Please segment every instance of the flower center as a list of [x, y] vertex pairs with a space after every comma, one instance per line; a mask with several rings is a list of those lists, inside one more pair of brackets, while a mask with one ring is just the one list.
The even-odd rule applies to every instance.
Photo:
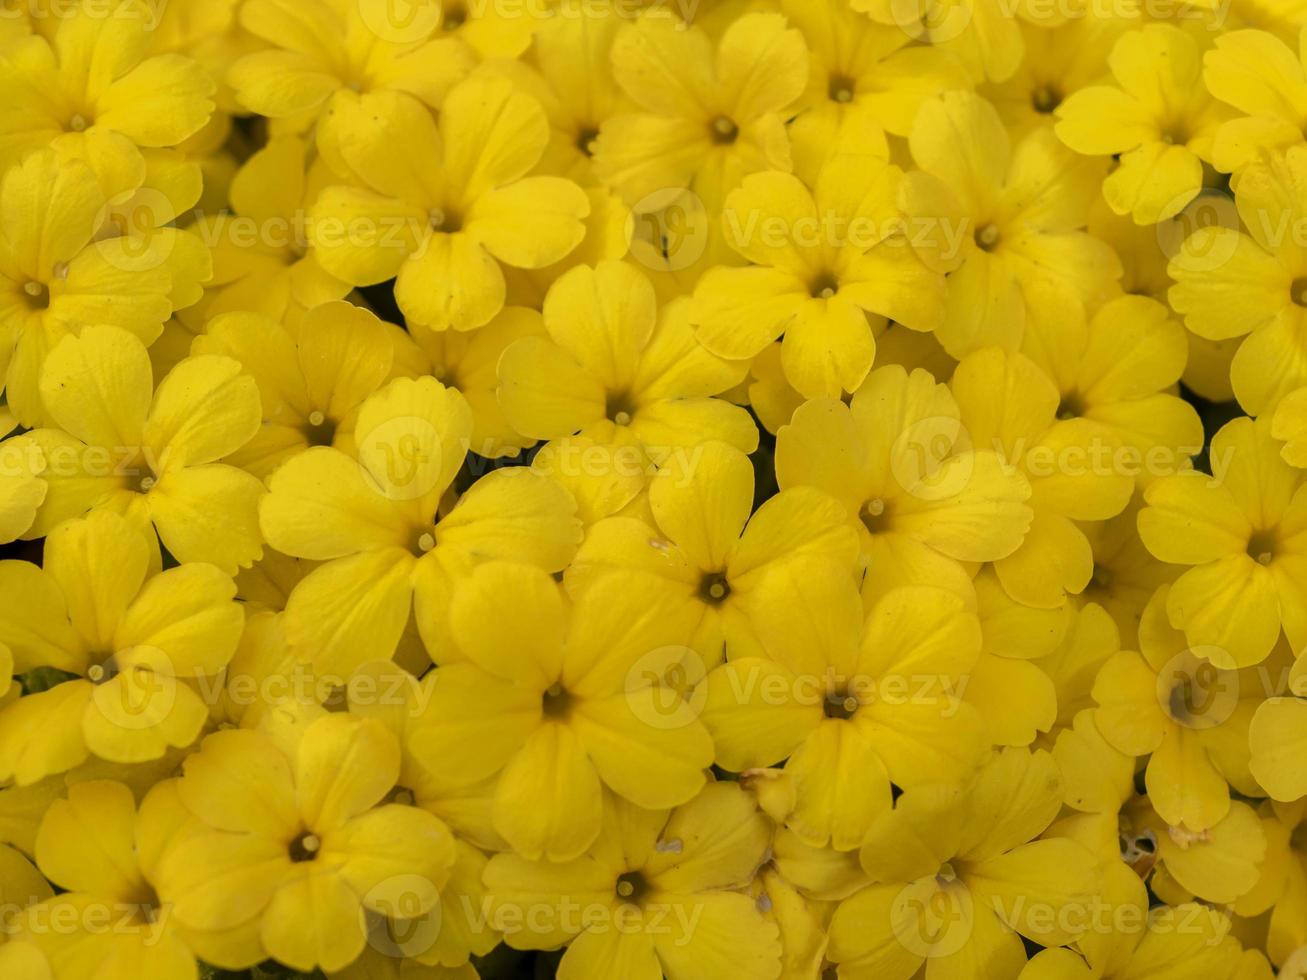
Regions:
[[1261, 565], [1269, 565], [1275, 557], [1277, 549], [1277, 541], [1274, 531], [1257, 531], [1250, 536], [1246, 549], [1248, 555]]
[[1164, 144], [1182, 146], [1187, 144], [1189, 140], [1189, 135], [1183, 124], [1177, 123], [1169, 127], [1161, 133], [1160, 139]]
[[468, 12], [465, 6], [460, 3], [449, 4], [444, 10], [441, 22], [441, 29], [448, 31], [454, 31], [464, 26], [468, 19]]
[[855, 97], [856, 82], [847, 75], [833, 74], [829, 80], [828, 93], [831, 100], [840, 103], [851, 103]]
[[1035, 88], [1031, 96], [1031, 105], [1036, 112], [1042, 114], [1050, 114], [1059, 106], [1062, 100], [1062, 94], [1056, 87], [1050, 84], [1044, 84]]
[[836, 277], [830, 274], [823, 274], [814, 279], [810, 286], [810, 293], [813, 298], [829, 300], [835, 296], [839, 289], [839, 283]]
[[1103, 565], [1095, 564], [1093, 570], [1091, 577], [1091, 584], [1101, 589], [1107, 589], [1111, 587], [1114, 581], [1115, 575], [1113, 571]]
[[292, 862], [299, 863], [310, 861], [316, 858], [321, 849], [321, 840], [313, 833], [306, 831], [290, 842], [288, 849], [288, 853]]
[[130, 920], [136, 925], [151, 925], [158, 921], [161, 902], [154, 888], [146, 882], [133, 895], [128, 909]]
[[610, 392], [607, 397], [605, 413], [607, 418], [618, 426], [629, 426], [634, 418], [636, 409], [633, 400], [628, 392], [622, 391], [620, 392]]
[[110, 654], [92, 655], [92, 662], [86, 672], [86, 679], [97, 686], [108, 682], [120, 673], [114, 654]]
[[333, 445], [336, 432], [336, 421], [327, 418], [322, 411], [316, 410], [311, 413], [301, 430], [310, 446], [329, 446]]
[[410, 788], [396, 785], [386, 797], [386, 802], [409, 806], [416, 805], [416, 793]]
[[548, 718], [561, 720], [567, 718], [570, 713], [572, 705], [572, 697], [560, 684], [555, 683], [545, 690], [542, 696], [542, 712]]
[[645, 899], [651, 890], [649, 883], [642, 873], [636, 871], [632, 871], [619, 876], [615, 885], [615, 894], [621, 899], [633, 905], [638, 905]]
[[739, 131], [736, 122], [727, 116], [723, 115], [715, 118], [710, 125], [710, 135], [713, 142], [719, 145], [731, 145], [738, 139]]
[[721, 605], [731, 594], [730, 585], [724, 572], [706, 573], [701, 580], [698, 591], [698, 595], [701, 600], [711, 605]]
[[25, 283], [22, 288], [25, 300], [29, 308], [34, 311], [41, 311], [49, 308], [50, 296], [48, 287], [43, 283], [33, 280]]
[[870, 533], [874, 534], [882, 532], [888, 529], [889, 521], [889, 509], [886, 502], [880, 498], [875, 498], [865, 503], [860, 513], [860, 517], [863, 524]]
[[1205, 694], [1199, 691], [1196, 697], [1194, 678], [1187, 676], [1182, 676], [1170, 690], [1167, 707], [1168, 713], [1173, 720], [1183, 723], [1195, 717], [1197, 713], [1198, 699], [1205, 698]]
[[595, 142], [599, 134], [597, 128], [585, 126], [579, 130], [574, 144], [581, 153], [588, 157], [592, 157], [595, 151]]
[[1000, 233], [998, 227], [992, 223], [988, 223], [982, 226], [978, 227], [974, 235], [974, 241], [981, 250], [991, 252], [996, 248], [1000, 240]]
[[836, 686], [827, 691], [823, 704], [824, 717], [841, 720], [851, 719], [861, 705], [859, 699], [844, 686]]
[[1294, 278], [1290, 286], [1290, 297], [1292, 302], [1301, 307], [1307, 307], [1307, 276]]
[[1064, 395], [1058, 407], [1056, 417], [1060, 420], [1067, 420], [1080, 417], [1084, 414], [1085, 408], [1082, 398], [1078, 392], [1071, 392]]
[[430, 209], [428, 216], [430, 226], [434, 232], [452, 234], [462, 230], [462, 218], [451, 209], [437, 207]]
[[409, 545], [410, 552], [419, 558], [436, 548], [437, 541], [433, 526], [426, 526], [414, 529], [411, 534]]
[[1150, 829], [1138, 834], [1133, 833], [1128, 827], [1120, 831], [1118, 837], [1118, 847], [1121, 860], [1131, 867], [1150, 869], [1156, 855], [1158, 845], [1155, 833]]
[[149, 493], [157, 483], [157, 479], [144, 453], [138, 453], [131, 459], [125, 461], [120, 472], [126, 475], [126, 489], [141, 494]]
[[67, 125], [68, 132], [80, 133], [85, 131], [91, 124], [90, 120], [82, 113], [74, 113], [69, 119]]

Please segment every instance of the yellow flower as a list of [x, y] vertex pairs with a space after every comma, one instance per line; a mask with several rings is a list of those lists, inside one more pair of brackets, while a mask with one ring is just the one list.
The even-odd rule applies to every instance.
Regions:
[[806, 894], [788, 880], [773, 865], [765, 865], [759, 871], [750, 892], [757, 896], [757, 903], [769, 921], [774, 922], [780, 931], [782, 947], [780, 980], [790, 980], [819, 975], [824, 964], [827, 944], [826, 923], [831, 906]]
[[116, 176], [143, 165], [139, 148], [174, 147], [203, 127], [213, 110], [214, 83], [196, 61], [176, 53], [151, 54], [152, 32], [155, 26], [155, 9], [143, 0], [116, 0], [108, 5], [80, 0], [61, 16], [46, 18], [59, 23], [52, 41], [35, 34], [0, 51], [0, 114], [13, 121], [5, 125], [0, 142], [0, 169], [7, 169], [28, 152], [54, 145], [88, 159], [99, 173]]
[[[1121, 512], [1130, 500], [1136, 482], [1133, 473], [1120, 460], [1121, 443], [1116, 432], [1091, 417], [1086, 408], [1060, 396], [1056, 385], [1027, 356], [989, 347], [967, 356], [959, 365], [950, 384], [966, 431], [976, 448], [998, 453], [1007, 465], [1026, 475], [1031, 489], [1029, 504], [1035, 516], [1019, 548], [995, 560], [995, 570], [1007, 593], [1020, 602], [1042, 608], [1054, 608], [1085, 588], [1093, 572], [1093, 556], [1088, 540], [1075, 524], [1077, 520], [1105, 520]], [[1095, 363], [1086, 349], [1078, 363], [1086, 377], [1093, 377]], [[1105, 354], [1099, 364], [1112, 365], [1112, 354]], [[1109, 379], [1104, 392], [1112, 392]]]
[[442, 770], [429, 770], [414, 751], [414, 734], [419, 730], [422, 710], [438, 681], [438, 672], [430, 672], [420, 681], [391, 662], [373, 662], [362, 667], [345, 690], [350, 713], [385, 725], [396, 738], [401, 750], [399, 777], [389, 797], [396, 802], [409, 803], [436, 816], [454, 831], [454, 859], [447, 888], [442, 889], [439, 903], [414, 920], [411, 909], [399, 908], [400, 917], [410, 920], [394, 940], [394, 949], [420, 963], [454, 970], [466, 966], [471, 955], [485, 956], [501, 939], [483, 914], [488, 895], [483, 880], [488, 858], [482, 849], [498, 851], [508, 847], [495, 831], [491, 817], [494, 787], [492, 780], [464, 785], [448, 778]]
[[1178, 568], [1156, 560], [1140, 538], [1137, 517], [1143, 502], [1137, 494], [1129, 506], [1116, 517], [1104, 522], [1080, 522], [1078, 526], [1088, 539], [1093, 553], [1094, 567], [1089, 583], [1079, 595], [1080, 602], [1098, 604], [1111, 615], [1126, 646], [1137, 650], [1137, 635], [1144, 608], [1160, 586], [1170, 585], [1181, 572]]
[[[1172, 839], [1159, 847], [1156, 829], [1135, 825], [1140, 799], [1127, 803], [1133, 792], [1133, 759], [1118, 754], [1102, 741], [1086, 711], [1078, 720], [1077, 735], [1083, 736], [1080, 750], [1054, 753], [1067, 776], [1068, 804], [1084, 812], [1056, 822], [1055, 831], [1081, 843], [1100, 858], [1102, 888], [1093, 905], [1090, 928], [1074, 944], [1034, 956], [1018, 980], [1097, 980], [1101, 978], [1132, 978], [1138, 980], [1161, 972], [1183, 978], [1236, 977], [1233, 967], [1240, 959], [1240, 947], [1232, 934], [1232, 918], [1228, 911], [1209, 907], [1177, 895], [1170, 905], [1154, 903], [1145, 883], [1151, 874], [1158, 885], [1167, 872], [1156, 867], [1159, 850], [1170, 850]], [[1088, 791], [1097, 799], [1088, 802], [1082, 794], [1098, 779], [1102, 779], [1110, 769], [1112, 785]], [[1064, 768], [1069, 765], [1090, 767], [1080, 772]], [[1127, 813], [1117, 816], [1124, 802]]]
[[23, 441], [0, 442], [0, 543], [11, 542], [23, 535], [31, 527], [46, 496], [46, 484], [39, 474], [40, 466], [33, 467], [28, 464]]
[[[1087, 227], [1089, 234], [1108, 245], [1119, 257], [1122, 269], [1119, 287], [1121, 293], [1149, 297], [1165, 305], [1169, 302], [1167, 294], [1173, 282], [1167, 271], [1169, 258], [1179, 251], [1187, 234], [1208, 223], [1211, 216], [1218, 216], [1218, 220], [1238, 222], [1232, 200], [1215, 196], [1209, 197], [1201, 195], [1176, 216], [1153, 225], [1138, 225], [1127, 215], [1117, 215], [1101, 195], [1091, 204]], [[1218, 209], [1203, 211], [1216, 201]]]
[[[1073, 93], [1100, 80], [1106, 56], [1119, 36], [1137, 23], [1137, 18], [1127, 15], [1128, 2], [1112, 8], [1083, 11], [1056, 25], [1025, 20], [1019, 24], [1025, 45], [1025, 56], [1015, 74], [999, 83], [983, 87], [980, 92], [994, 104], [1014, 141], [1018, 142], [1033, 131], [1047, 126], [1054, 121], [1053, 112]], [[1044, 11], [1054, 9], [1053, 5], [1026, 4]], [[1057, 5], [1065, 10], [1070, 4]]]
[[309, 238], [325, 271], [353, 285], [368, 286], [396, 277], [395, 298], [407, 317], [436, 329], [474, 329], [490, 321], [505, 304], [506, 286], [501, 265], [535, 269], [561, 260], [581, 242], [590, 205], [585, 193], [572, 182], [552, 176], [525, 176], [539, 161], [548, 141], [548, 124], [540, 105], [501, 77], [472, 78], [454, 88], [441, 107], [439, 124], [419, 101], [402, 93], [378, 93], [367, 105], [356, 99], [340, 101], [328, 122], [342, 158], [332, 169], [352, 175], [358, 186], [330, 186], [321, 193], [310, 214]]
[[60, 894], [26, 910], [19, 919], [16, 941], [33, 943], [49, 957], [54, 980], [73, 980], [93, 972], [114, 980], [151, 976], [185, 979], [199, 977], [198, 968], [185, 930], [176, 923], [155, 888], [160, 862], [174, 835], [183, 834], [191, 818], [179, 800], [174, 781], [157, 783], [137, 808], [132, 792], [123, 783], [97, 780], [71, 785], [67, 798], [54, 801], [45, 813], [36, 842], [36, 858], [42, 873], [63, 890]]
[[394, 918], [402, 908], [410, 919], [422, 915], [438, 901], [454, 860], [453, 838], [438, 818], [414, 806], [385, 802], [400, 773], [400, 750], [395, 737], [378, 722], [334, 713], [307, 724], [290, 758], [268, 735], [247, 729], [213, 733], [187, 761], [177, 791], [186, 807], [205, 827], [166, 851], [155, 876], [156, 888], [181, 927], [212, 933], [256, 932], [260, 941], [251, 949], [231, 943], [218, 946], [231, 966], [244, 969], [268, 955], [299, 971], [342, 969], [366, 947], [365, 910]]
[[286, 606], [285, 627], [292, 649], [320, 672], [347, 676], [363, 661], [390, 659], [412, 615], [432, 658], [442, 659], [451, 643], [447, 623], [449, 597], [456, 583], [479, 562], [499, 558], [528, 562], [552, 572], [564, 569], [581, 537], [570, 494], [554, 481], [524, 468], [500, 469], [479, 480], [446, 512], [440, 506], [467, 454], [472, 422], [469, 406], [459, 393], [428, 377], [394, 380], [359, 406], [353, 434], [357, 457], [330, 446], [315, 446], [290, 458], [271, 475], [259, 519], [269, 545], [288, 555], [323, 562], [294, 587]]
[[1019, 980], [1142, 980], [1163, 975], [1176, 980], [1235, 980], [1241, 953], [1237, 940], [1229, 934], [1230, 921], [1217, 910], [1193, 903], [1149, 909], [1142, 885], [1137, 883], [1139, 894], [1127, 905], [1117, 905], [1123, 920], [1142, 923], [1141, 927], [1107, 933], [1108, 947], [1089, 956], [1064, 948], [1045, 951], [1036, 955], [1019, 975]]
[[1260, 915], [1269, 911], [1265, 947], [1272, 962], [1291, 975], [1294, 963], [1302, 963], [1302, 948], [1307, 943], [1307, 850], [1304, 846], [1302, 831], [1304, 807], [1301, 802], [1286, 806], [1263, 805], [1260, 812], [1267, 839], [1267, 850], [1257, 886], [1235, 904], [1235, 911], [1241, 915]]
[[158, 759], [171, 748], [191, 745], [209, 716], [205, 702], [188, 681], [214, 679], [233, 656], [245, 620], [231, 579], [210, 564], [193, 563], [158, 572], [158, 557], [137, 528], [116, 514], [102, 511], [53, 529], [46, 540], [43, 568], [15, 561], [0, 565], [6, 595], [12, 597], [0, 617], [0, 640], [12, 650], [17, 674], [42, 666], [68, 672], [76, 678], [18, 699], [0, 711], [0, 777], [24, 785], [82, 764], [90, 754], [122, 764]]
[[367, 310], [339, 300], [309, 309], [294, 333], [259, 314], [229, 312], [213, 319], [191, 347], [196, 355], [214, 355], [232, 359], [257, 383], [262, 405], [262, 424], [255, 437], [223, 460], [265, 479], [282, 463], [312, 446], [334, 446], [350, 453], [354, 448], [352, 433], [360, 406], [391, 377], [395, 351], [389, 328]]
[[[1086, 827], [1092, 832], [1115, 829], [1116, 819], [1123, 805], [1135, 794], [1135, 758], [1118, 751], [1109, 744], [1095, 722], [1096, 709], [1088, 708], [1076, 712], [1072, 723], [1058, 734], [1051, 753], [1063, 774], [1064, 803], [1072, 810], [1090, 817], [1089, 822], [1071, 814], [1061, 823], [1063, 827]], [[1127, 871], [1131, 877], [1138, 878], [1134, 868], [1127, 865], [1121, 841], [1113, 834], [1101, 849], [1108, 863]], [[1109, 870], [1107, 885], [1111, 887], [1119, 873]], [[1091, 843], [1091, 850], [1099, 849]]]
[[629, 444], [601, 442], [586, 436], [576, 436], [553, 441], [539, 448], [532, 460], [532, 469], [550, 477], [566, 488], [576, 501], [578, 517], [586, 530], [606, 517], [619, 516], [651, 520], [646, 489], [657, 469], [640, 448]]
[[527, 337], [547, 338], [545, 325], [539, 312], [525, 307], [507, 306], [483, 327], [471, 332], [434, 330], [415, 323], [409, 323], [408, 333], [426, 359], [420, 369], [462, 394], [474, 414], [470, 448], [477, 455], [491, 459], [517, 455], [523, 449], [533, 445], [536, 440], [515, 430], [497, 396], [499, 385], [498, 367], [504, 354], [517, 341]]
[[595, 268], [579, 265], [555, 282], [544, 303], [544, 326], [548, 336], [523, 337], [510, 344], [498, 361], [498, 401], [509, 424], [519, 433], [535, 439], [556, 439], [579, 433], [603, 442], [629, 443], [643, 448], [655, 461], [713, 438], [751, 453], [757, 446], [757, 429], [745, 410], [715, 396], [741, 382], [748, 366], [719, 359], [699, 345], [688, 322], [688, 302], [683, 299], [658, 309], [649, 279], [628, 263], [606, 262]]
[[[6, 843], [0, 845], [0, 897], [3, 901], [4, 912], [0, 917], [0, 934], [6, 938], [0, 940], [0, 951], [11, 932], [15, 915], [28, 907], [51, 898], [54, 893], [49, 883], [22, 852]], [[35, 844], [25, 844], [29, 854]]]
[[1061, 809], [1061, 777], [1048, 753], [1009, 749], [994, 757], [963, 794], [953, 787], [924, 786], [909, 791], [874, 824], [861, 848], [862, 865], [874, 883], [838, 906], [831, 924], [829, 958], [838, 964], [840, 976], [848, 980], [907, 980], [925, 965], [925, 977], [977, 980], [1018, 975], [1026, 960], [1022, 937], [1044, 947], [1069, 943], [1094, 925], [1091, 906], [1102, 886], [1094, 855], [1079, 842], [1057, 837], [1038, 839]]
[[1147, 884], [1163, 903], [1175, 906], [1198, 899], [1216, 905], [1232, 904], [1252, 891], [1259, 881], [1259, 867], [1265, 860], [1267, 841], [1264, 825], [1250, 805], [1232, 800], [1227, 815], [1210, 828], [1196, 833], [1181, 827], [1170, 827], [1152, 808], [1147, 796], [1137, 796], [1124, 807], [1115, 827], [1109, 828], [1113, 836], [1147, 840], [1152, 850], [1148, 862], [1153, 868]]
[[1281, 457], [1291, 465], [1300, 468], [1307, 468], [1307, 388], [1298, 388], [1286, 395], [1275, 408], [1272, 418], [1271, 431], [1272, 437], [1285, 443], [1281, 450]]
[[[566, 177], [585, 187], [597, 184], [592, 161], [602, 123], [631, 105], [615, 83], [610, 52], [617, 33], [624, 21], [618, 0], [561, 0], [553, 17], [541, 20], [533, 36], [528, 59], [520, 60], [497, 59], [486, 62], [483, 70], [501, 72], [543, 105], [551, 130], [549, 144], [538, 168], [539, 172]], [[495, 4], [481, 4], [489, 12]]]
[[1242, 115], [1221, 125], [1216, 133], [1212, 148], [1212, 161], [1218, 170], [1235, 173], [1269, 153], [1303, 143], [1303, 128], [1307, 123], [1307, 73], [1298, 53], [1277, 36], [1264, 30], [1235, 30], [1216, 37], [1212, 48], [1204, 56], [1203, 80], [1214, 97], [1238, 110]]
[[0, 345], [14, 354], [8, 361], [7, 399], [14, 416], [25, 427], [39, 426], [45, 418], [38, 389], [44, 357], [62, 338], [87, 323], [113, 325], [130, 331], [147, 343], [157, 337], [172, 308], [168, 297], [172, 280], [162, 262], [139, 262], [125, 249], [126, 241], [118, 237], [97, 243], [92, 239], [105, 216], [106, 200], [92, 169], [81, 161], [61, 159], [50, 149], [30, 154], [21, 165], [10, 168], [0, 182]]
[[1029, 321], [1023, 350], [1055, 384], [1060, 395], [1058, 419], [1084, 419], [1120, 445], [1122, 451], [1113, 457], [1113, 468], [1135, 476], [1140, 485], [1189, 467], [1189, 459], [1201, 450], [1204, 440], [1202, 425], [1195, 408], [1173, 393], [1183, 371], [1188, 351], [1186, 333], [1163, 304], [1143, 296], [1123, 296], [1103, 304], [1087, 322], [1066, 310], [1056, 323], [1040, 316]]
[[[483, 59], [510, 58], [521, 56], [531, 43], [533, 35], [541, 22], [540, 13], [557, 5], [558, 0], [543, 0], [543, 4], [522, 7], [493, 3], [482, 3], [475, 0], [438, 0], [438, 2], [417, 4], [417, 24], [434, 13], [439, 17], [438, 29], [441, 36], [455, 38], [467, 44]], [[411, 15], [408, 8], [388, 6], [388, 11], [394, 11], [400, 24], [408, 25]]]
[[60, 428], [38, 429], [20, 438], [47, 482], [48, 493], [29, 536], [43, 535], [63, 520], [97, 509], [118, 510], [147, 527], [152, 523], [167, 550], [178, 560], [211, 562], [229, 574], [257, 559], [263, 550], [256, 512], [264, 486], [252, 475], [218, 461], [244, 446], [258, 431], [260, 414], [257, 383], [231, 358], [204, 355], [185, 359], [154, 388], [147, 351], [134, 336], [114, 327], [86, 327], [78, 337], [68, 336], [47, 356], [40, 389], [47, 412]]
[[786, 825], [808, 845], [848, 850], [858, 847], [874, 821], [891, 809], [892, 785], [902, 788], [965, 780], [988, 749], [979, 714], [959, 700], [964, 683], [980, 652], [979, 624], [960, 597], [940, 589], [906, 587], [886, 593], [864, 616], [855, 585], [844, 572], [795, 564], [776, 573], [756, 614], [765, 655], [735, 659], [708, 674], [702, 717], [716, 744], [718, 765], [736, 773], [788, 760], [785, 769], [798, 797]]
[[1206, 656], [1203, 646], [1188, 650], [1183, 634], [1171, 627], [1166, 618], [1167, 590], [1164, 586], [1150, 601], [1140, 627], [1139, 652], [1119, 652], [1102, 668], [1094, 685], [1094, 696], [1100, 705], [1094, 716], [1098, 728], [1113, 747], [1135, 757], [1149, 756], [1144, 784], [1156, 813], [1170, 825], [1202, 833], [1217, 824], [1229, 812], [1231, 787], [1244, 795], [1259, 796], [1259, 786], [1249, 771], [1248, 725], [1267, 692], [1258, 670], [1233, 671], [1217, 668]]
[[712, 742], [689, 706], [654, 684], [666, 666], [680, 657], [693, 623], [688, 610], [665, 593], [645, 593], [634, 576], [617, 574], [597, 579], [566, 609], [558, 586], [545, 574], [528, 566], [502, 562], [479, 566], [455, 591], [450, 613], [457, 652], [443, 658], [427, 709], [410, 736], [417, 757], [450, 780], [472, 782], [498, 773], [493, 806], [494, 829], [526, 860], [570, 861], [589, 849], [601, 832], [604, 786], [638, 806], [656, 809], [685, 804], [702, 788], [712, 757]]
[[783, 0], [781, 7], [786, 17], [803, 35], [809, 50], [809, 81], [794, 128], [829, 143], [851, 106], [869, 109], [868, 115], [887, 131], [899, 136], [907, 136], [922, 102], [946, 90], [971, 88], [971, 81], [962, 63], [938, 47], [914, 44], [908, 31], [872, 20], [843, 3], [814, 3], [803, 0]]
[[1019, 68], [1025, 55], [1025, 47], [1019, 21], [1010, 7], [989, 0], [852, 0], [852, 9], [865, 13], [879, 23], [894, 26], [912, 39], [948, 54], [960, 63], [974, 80], [1005, 81]]
[[239, 103], [248, 110], [275, 119], [289, 119], [294, 129], [306, 129], [339, 107], [335, 97], [345, 92], [358, 93], [371, 112], [373, 94], [389, 92], [406, 92], [436, 109], [452, 86], [470, 70], [474, 60], [466, 47], [457, 41], [433, 36], [440, 26], [439, 5], [422, 5], [406, 19], [399, 8], [382, 0], [362, 0], [344, 5], [326, 0], [250, 0], [240, 6], [240, 24], [269, 47], [250, 53], [231, 66], [229, 77]]
[[250, 157], [233, 177], [229, 192], [231, 212], [200, 217], [195, 230], [212, 248], [214, 272], [207, 284], [202, 313], [205, 320], [227, 312], [250, 312], [297, 321], [305, 309], [345, 297], [350, 285], [325, 272], [307, 238], [307, 213], [332, 177], [321, 157], [306, 162], [307, 146], [300, 137], [276, 137]]
[[875, 370], [847, 405], [830, 399], [805, 402], [777, 435], [776, 472], [780, 488], [812, 485], [844, 504], [847, 517], [860, 534], [867, 573], [863, 590], [870, 600], [900, 585], [915, 584], [946, 588], [975, 603], [970, 573], [963, 563], [994, 561], [1012, 554], [1020, 546], [1032, 520], [1030, 483], [1025, 476], [1005, 466], [996, 451], [967, 444], [953, 395], [924, 371], [891, 366]]
[[1193, 231], [1167, 269], [1176, 282], [1168, 294], [1171, 305], [1195, 334], [1210, 341], [1234, 341], [1239, 346], [1229, 369], [1230, 383], [1242, 409], [1255, 416], [1270, 413], [1282, 397], [1307, 383], [1307, 370], [1299, 353], [1302, 333], [1307, 321], [1307, 250], [1302, 236], [1307, 216], [1307, 147], [1293, 147], [1282, 156], [1267, 158], [1246, 168], [1236, 184], [1236, 200], [1243, 231], [1222, 221]]
[[695, 290], [691, 314], [701, 344], [720, 356], [735, 359], [752, 358], [783, 334], [781, 357], [786, 378], [803, 396], [836, 398], [859, 387], [872, 367], [876, 344], [866, 314], [880, 314], [918, 330], [931, 330], [942, 322], [943, 278], [924, 264], [913, 246], [913, 229], [897, 208], [902, 172], [896, 167], [860, 155], [840, 154], [828, 158], [810, 190], [798, 177], [773, 171], [750, 176], [726, 198], [723, 227], [730, 246], [753, 264], [742, 268], [721, 266], [704, 273]]
[[1272, 799], [1287, 802], [1299, 800], [1303, 795], [1307, 780], [1298, 746], [1304, 726], [1307, 722], [1303, 712], [1307, 703], [1301, 696], [1307, 693], [1307, 659], [1300, 657], [1291, 668], [1289, 688], [1295, 697], [1275, 696], [1284, 693], [1279, 691], [1262, 691], [1268, 697], [1257, 708], [1249, 730], [1250, 766], [1252, 774]]
[[[359, 957], [347, 966], [339, 970], [328, 971], [326, 975], [330, 980], [480, 980], [480, 975], [472, 963], [453, 968], [425, 965], [412, 958], [401, 958], [393, 954], [387, 940], [374, 940], [378, 945], [367, 947]], [[399, 923], [398, 929], [408, 929], [408, 923]], [[484, 9], [496, 9], [493, 5]]]
[[37, 946], [27, 943], [9, 943], [0, 946], [0, 969], [4, 969], [6, 977], [12, 977], [16, 980], [52, 980], [53, 974], [48, 958]]
[[709, 667], [730, 658], [761, 652], [754, 616], [761, 589], [768, 577], [791, 565], [829, 564], [851, 581], [858, 552], [858, 539], [838, 501], [811, 487], [794, 487], [775, 495], [753, 513], [755, 490], [753, 465], [744, 454], [725, 444], [709, 441], [687, 454], [671, 456], [651, 479], [647, 496], [653, 523], [630, 516], [610, 517], [593, 525], [564, 579], [572, 593], [581, 590], [596, 577], [623, 571], [629, 578], [653, 576], [645, 585], [686, 606], [696, 626], [690, 644]]
[[504, 925], [507, 943], [517, 948], [547, 949], [568, 943], [558, 974], [564, 977], [667, 978], [671, 980], [727, 976], [748, 980], [770, 980], [778, 975], [781, 948], [776, 926], [764, 918], [755, 899], [739, 890], [750, 883], [771, 841], [770, 825], [745, 792], [733, 783], [710, 783], [680, 808], [643, 810], [617, 798], [606, 796], [603, 831], [586, 854], [564, 863], [545, 864], [514, 854], [495, 855], [485, 875], [493, 900], [492, 917]]
[[1202, 82], [1201, 52], [1195, 38], [1174, 25], [1153, 23], [1123, 35], [1116, 43], [1107, 59], [1115, 85], [1093, 85], [1075, 92], [1057, 108], [1057, 136], [1076, 152], [1097, 155], [1119, 155], [1119, 164], [1103, 183], [1103, 194], [1116, 214], [1131, 214], [1137, 224], [1153, 224], [1177, 214], [1197, 195], [1203, 183], [1203, 162], [1210, 159], [1216, 129], [1231, 113], [1213, 99]]
[[[1092, 691], [1098, 674], [1109, 659], [1121, 650], [1120, 637], [1112, 620], [1101, 607], [1091, 603], [1072, 613], [1065, 634], [1053, 652], [1038, 658], [1036, 665], [1052, 679], [1057, 695], [1057, 720], [1051, 734], [1058, 736], [1074, 726], [1079, 715], [1094, 707]], [[1035, 742], [1037, 746], [1056, 745], [1056, 738], [1041, 737]]]
[[732, 21], [715, 45], [703, 27], [683, 23], [666, 8], [654, 9], [619, 30], [611, 51], [613, 71], [619, 86], [641, 111], [614, 115], [601, 126], [594, 153], [595, 173], [640, 211], [654, 210], [650, 195], [683, 187], [693, 190], [713, 212], [745, 175], [762, 170], [790, 170], [790, 154], [784, 119], [808, 83], [808, 61], [802, 35], [777, 14], [747, 13]]
[[970, 92], [951, 92], [925, 103], [915, 119], [909, 142], [919, 172], [911, 172], [904, 181], [905, 210], [913, 217], [915, 234], [932, 244], [935, 266], [948, 274], [944, 315], [936, 336], [955, 359], [991, 343], [1014, 349], [1020, 344], [1026, 321], [1041, 311], [1057, 311], [1078, 301], [1090, 306], [1108, 297], [1122, 269], [1111, 248], [1082, 231], [1104, 167], [1098, 160], [1079, 158], [1058, 142], [1047, 127], [1039, 128], [1014, 145], [993, 105]]
[[1139, 513], [1139, 532], [1150, 553], [1163, 561], [1191, 567], [1172, 584], [1167, 601], [1168, 618], [1193, 646], [1200, 646], [1214, 664], [1225, 669], [1252, 666], [1267, 658], [1282, 630], [1295, 651], [1307, 644], [1307, 599], [1303, 592], [1303, 571], [1307, 540], [1303, 530], [1307, 492], [1300, 492], [1303, 474], [1284, 463], [1269, 432], [1269, 419], [1239, 418], [1227, 424], [1213, 437], [1209, 451], [1215, 476], [1197, 472], [1178, 473], [1153, 483], [1144, 494], [1148, 506]]
[[997, 746], [1029, 746], [1052, 731], [1059, 718], [1061, 695], [1054, 678], [1042, 668], [1042, 658], [1055, 656], [1066, 644], [1076, 617], [1068, 605], [1053, 609], [1038, 609], [1017, 603], [1007, 595], [992, 569], [982, 570], [974, 580], [982, 638], [981, 654], [967, 676], [963, 697], [983, 715], [990, 742]]

